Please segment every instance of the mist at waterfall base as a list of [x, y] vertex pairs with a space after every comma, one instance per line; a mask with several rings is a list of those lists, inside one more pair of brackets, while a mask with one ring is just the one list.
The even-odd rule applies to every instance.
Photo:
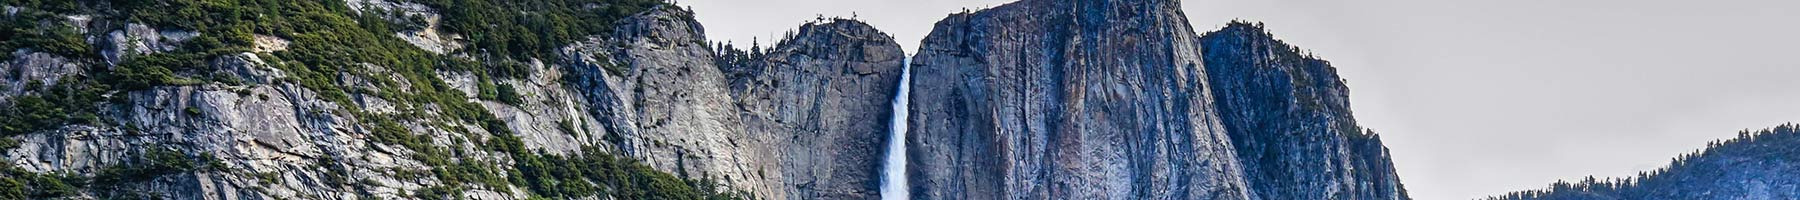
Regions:
[[907, 188], [906, 167], [907, 159], [906, 152], [905, 135], [908, 129], [907, 120], [909, 108], [910, 86], [910, 72], [911, 60], [910, 56], [903, 60], [903, 67], [898, 92], [893, 101], [893, 108], [890, 134], [885, 161], [882, 173], [882, 185], [880, 194], [883, 200], [900, 200], [909, 199], [910, 194]]

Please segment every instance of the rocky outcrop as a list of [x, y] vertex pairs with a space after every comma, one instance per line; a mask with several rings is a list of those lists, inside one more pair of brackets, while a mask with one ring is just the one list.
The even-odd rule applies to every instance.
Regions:
[[[335, 114], [341, 106], [323, 100], [315, 93], [292, 83], [264, 82], [253, 86], [231, 86], [220, 84], [189, 86], [166, 86], [117, 94], [129, 96], [127, 101], [102, 107], [101, 118], [121, 124], [117, 126], [68, 126], [59, 130], [18, 136], [21, 146], [7, 153], [8, 159], [21, 168], [32, 171], [89, 174], [115, 173], [120, 166], [149, 164], [144, 162], [169, 162], [168, 160], [146, 161], [158, 152], [177, 152], [179, 156], [216, 161], [216, 165], [184, 173], [135, 179], [113, 180], [114, 188], [94, 194], [104, 198], [131, 197], [183, 199], [268, 198], [356, 198], [358, 192], [342, 185], [356, 178], [388, 184], [360, 187], [395, 198], [398, 188], [416, 188], [433, 183], [402, 179], [383, 173], [392, 169], [411, 169], [426, 168], [416, 161], [398, 157], [395, 148], [366, 141], [352, 117]], [[281, 78], [278, 72], [271, 72], [253, 53], [221, 57], [212, 63], [247, 80], [269, 80]]]
[[916, 199], [1251, 199], [1231, 145], [1211, 101], [1197, 36], [1190, 28], [1175, 1], [1102, 1], [1026, 0], [978, 12], [955, 14], [938, 23], [914, 59], [909, 135], [911, 188]]
[[973, 13], [955, 14], [940, 22], [915, 58], [910, 134], [912, 187], [917, 199], [1408, 199], [1380, 138], [1356, 125], [1349, 109], [1347, 88], [1327, 62], [1300, 53], [1298, 49], [1276, 40], [1258, 25], [1236, 23], [1200, 38], [1191, 31], [1174, 1], [1079, 1], [1027, 0]]
[[63, 77], [81, 74], [84, 70], [82, 65], [63, 57], [41, 52], [22, 51], [11, 52], [13, 59], [6, 61], [0, 61], [0, 102], [7, 102], [13, 97], [25, 94], [31, 90], [57, 84]]
[[826, 22], [804, 24], [796, 34], [755, 57], [723, 67], [731, 82], [732, 94], [740, 102], [739, 111], [750, 134], [769, 136], [781, 165], [782, 183], [791, 199], [872, 199], [878, 197], [880, 156], [892, 115], [891, 103], [897, 88], [905, 54], [891, 37], [862, 22], [850, 20], [835, 19]]
[[109, 64], [118, 64], [126, 57], [137, 54], [146, 54], [166, 52], [175, 50], [180, 42], [196, 37], [199, 33], [188, 31], [169, 29], [155, 29], [142, 24], [130, 23], [121, 29], [111, 31], [106, 34], [106, 42], [102, 47], [101, 55]]
[[[608, 134], [614, 134], [620, 149], [661, 169], [722, 181], [769, 199], [865, 199], [875, 196], [880, 147], [904, 54], [890, 37], [863, 23], [848, 20], [802, 26], [799, 34], [762, 53], [724, 55], [710, 49], [701, 37], [700, 26], [689, 18], [691, 13], [670, 10], [650, 13], [621, 26], [614, 39], [598, 39], [564, 50], [566, 55], [580, 58], [572, 67], [583, 76], [577, 85], [597, 109], [592, 110]], [[721, 56], [741, 56], [730, 58], [741, 62], [721, 62]]]
[[1235, 22], [1221, 30], [1205, 34], [1200, 40], [1210, 87], [1215, 91], [1215, 104], [1252, 189], [1258, 197], [1265, 199], [1407, 199], [1385, 148], [1372, 132], [1366, 132], [1356, 124], [1349, 107], [1348, 89], [1328, 62], [1301, 53], [1299, 49], [1277, 40], [1259, 25]]
[[598, 109], [591, 110], [599, 119], [608, 133], [619, 139], [615, 143], [624, 154], [639, 158], [654, 167], [693, 177], [702, 177], [723, 181], [734, 187], [756, 192], [757, 196], [781, 198], [776, 180], [778, 170], [768, 138], [747, 133], [728, 89], [725, 76], [714, 63], [715, 57], [704, 41], [700, 25], [691, 19], [686, 11], [664, 9], [633, 17], [622, 24], [612, 39], [593, 40], [565, 50], [565, 56], [580, 58], [571, 66], [584, 75], [578, 87]]
[[432, 53], [443, 54], [460, 49], [464, 45], [457, 40], [462, 39], [460, 35], [445, 33], [440, 25], [442, 17], [435, 9], [418, 3], [408, 2], [398, 2], [382, 0], [345, 0], [346, 6], [359, 13], [364, 14], [380, 15], [383, 19], [393, 22], [398, 25], [403, 25], [393, 35], [415, 46]]

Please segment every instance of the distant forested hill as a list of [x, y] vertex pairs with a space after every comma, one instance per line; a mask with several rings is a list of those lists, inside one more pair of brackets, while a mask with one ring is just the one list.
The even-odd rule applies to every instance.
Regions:
[[1706, 149], [1698, 153], [1683, 155], [1674, 159], [1668, 167], [1621, 179], [1598, 180], [1591, 177], [1576, 183], [1558, 182], [1545, 189], [1515, 192], [1488, 198], [1499, 200], [1548, 199], [1552, 200], [1563, 199], [1800, 199], [1800, 161], [1800, 137], [1800, 128], [1795, 124], [1786, 124], [1758, 131], [1742, 131], [1737, 138], [1709, 143]]

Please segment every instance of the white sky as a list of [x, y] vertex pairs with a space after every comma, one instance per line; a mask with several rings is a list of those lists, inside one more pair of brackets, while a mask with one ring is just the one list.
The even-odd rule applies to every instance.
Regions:
[[[1732, 137], [1740, 129], [1758, 129], [1800, 119], [1800, 40], [1800, 0], [1369, 0], [1350, 2], [1338, 0], [1189, 0], [1182, 3], [1197, 32], [1210, 31], [1235, 18], [1265, 22], [1277, 36], [1333, 62], [1350, 84], [1353, 108], [1362, 125], [1381, 132], [1407, 188], [1416, 199], [1468, 199], [1545, 186], [1558, 179], [1577, 179], [1584, 176], [1626, 176], [1665, 165], [1675, 155], [1696, 150], [1710, 140]], [[693, 7], [711, 39], [746, 45], [755, 36], [765, 44], [818, 15], [851, 17], [852, 13], [894, 36], [910, 53], [938, 19], [964, 8], [979, 9], [1010, 2], [1005, 0], [686, 0], [678, 3]]]

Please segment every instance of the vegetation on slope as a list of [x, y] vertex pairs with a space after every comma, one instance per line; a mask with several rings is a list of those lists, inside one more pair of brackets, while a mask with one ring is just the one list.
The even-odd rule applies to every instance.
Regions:
[[[56, 17], [46, 12], [34, 10], [27, 10], [11, 15], [0, 16], [0, 43], [0, 60], [11, 60], [11, 53], [22, 48], [29, 48], [36, 51], [68, 56], [93, 55], [93, 51], [74, 28], [63, 24], [40, 24], [40, 20]], [[65, 10], [65, 8], [57, 8], [65, 5], [52, 3], [39, 3], [47, 9]]]
[[524, 1], [482, 0], [418, 0], [414, 1], [440, 10], [444, 20], [442, 26], [451, 32], [465, 33], [473, 47], [498, 56], [508, 56], [514, 59], [543, 58], [552, 58], [551, 51], [589, 36], [610, 33], [614, 20], [666, 4], [659, 0], [546, 0]]
[[[400, 114], [377, 114], [363, 111], [355, 106], [345, 106], [342, 112], [358, 116], [364, 126], [371, 127], [374, 141], [396, 145], [418, 152], [412, 156], [430, 166], [424, 172], [408, 173], [439, 180], [443, 185], [412, 192], [414, 198], [437, 199], [459, 197], [462, 191], [477, 187], [505, 191], [511, 184], [525, 188], [536, 197], [571, 198], [604, 194], [621, 199], [735, 199], [741, 194], [722, 192], [711, 181], [691, 180], [660, 172], [630, 160], [589, 148], [582, 155], [560, 156], [527, 150], [505, 124], [436, 75], [443, 71], [475, 74], [480, 80], [480, 98], [516, 105], [524, 103], [511, 85], [498, 83], [489, 78], [524, 78], [532, 71], [520, 61], [548, 57], [554, 49], [591, 35], [610, 33], [613, 22], [626, 16], [667, 4], [658, 0], [417, 0], [442, 14], [447, 31], [466, 35], [469, 46], [448, 56], [426, 52], [393, 36], [396, 31], [418, 28], [417, 20], [389, 20], [382, 13], [361, 13], [351, 10], [342, 0], [0, 0], [0, 5], [22, 8], [19, 14], [6, 16], [0, 25], [0, 51], [26, 49], [82, 60], [86, 74], [63, 79], [53, 87], [34, 90], [0, 106], [0, 111], [17, 114], [0, 116], [0, 131], [8, 137], [28, 133], [39, 133], [73, 124], [108, 126], [97, 113], [104, 101], [130, 101], [122, 92], [153, 89], [162, 85], [239, 84], [233, 77], [210, 73], [219, 70], [204, 62], [223, 55], [250, 51], [255, 34], [292, 40], [288, 50], [258, 55], [290, 77], [280, 81], [294, 83], [316, 92], [324, 99], [341, 105], [357, 105], [350, 99], [355, 94], [373, 95], [393, 102], [403, 109]], [[61, 15], [82, 14], [96, 16], [94, 20], [145, 24], [160, 29], [195, 31], [198, 37], [181, 42], [181, 48], [170, 52], [129, 56], [115, 67], [100, 66], [95, 46], [83, 38], [98, 38], [96, 34], [83, 35], [61, 21]], [[200, 169], [190, 163], [134, 162], [104, 170], [93, 177], [31, 173], [11, 166], [0, 167], [0, 197], [43, 198], [76, 194], [73, 191], [101, 186], [97, 183], [119, 183]], [[438, 125], [433, 127], [464, 133], [451, 144], [479, 146], [508, 158], [478, 158], [475, 153], [433, 144], [432, 137], [412, 132], [402, 124]], [[346, 84], [338, 76], [358, 76], [381, 89], [374, 91], [341, 87]], [[483, 129], [486, 135], [444, 124], [472, 124]], [[390, 79], [367, 66], [380, 66], [402, 80]], [[154, 150], [150, 157], [171, 158]], [[339, 176], [327, 182], [350, 183]], [[438, 110], [417, 110], [431, 104]], [[402, 90], [395, 87], [409, 85], [411, 90]], [[81, 180], [81, 181], [50, 181], [50, 180]]]
[[1710, 142], [1704, 150], [1686, 154], [1673, 158], [1667, 167], [1640, 173], [1634, 177], [1599, 179], [1591, 176], [1574, 183], [1559, 181], [1544, 189], [1515, 192], [1487, 198], [1496, 200], [1505, 199], [1791, 199], [1799, 197], [1800, 175], [1792, 172], [1800, 167], [1800, 150], [1792, 147], [1800, 146], [1800, 124], [1786, 124], [1756, 131], [1740, 131], [1737, 137], [1727, 140]]
[[198, 171], [223, 169], [223, 164], [216, 158], [207, 153], [196, 156], [189, 156], [173, 149], [157, 146], [149, 146], [129, 155], [120, 164], [101, 169], [92, 177], [66, 173], [48, 174], [30, 172], [8, 163], [0, 163], [0, 199], [44, 199], [77, 195], [81, 190], [92, 188], [97, 196], [104, 199], [151, 199], [151, 196], [125, 189], [133, 184], [151, 180], [160, 176]]

